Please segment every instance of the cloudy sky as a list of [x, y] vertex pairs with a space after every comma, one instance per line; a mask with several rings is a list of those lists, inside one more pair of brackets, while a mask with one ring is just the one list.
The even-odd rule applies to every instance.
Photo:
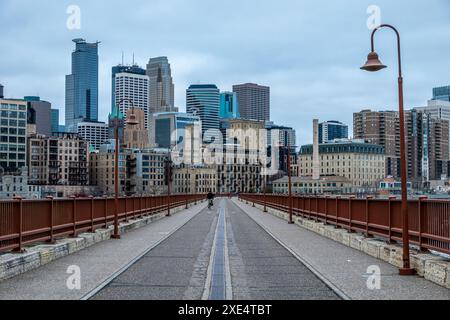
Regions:
[[[125, 52], [125, 61], [131, 63], [133, 53], [138, 64], [144, 67], [150, 57], [164, 55], [169, 57], [176, 87], [176, 105], [185, 111], [185, 91], [190, 83], [215, 83], [223, 90], [230, 90], [233, 84], [254, 82], [272, 87], [272, 119], [279, 124], [296, 128], [300, 144], [311, 143], [312, 119], [337, 120], [352, 124], [352, 113], [364, 108], [381, 109], [395, 109], [397, 104], [395, 43], [394, 34], [387, 30], [377, 34], [377, 48], [384, 63], [390, 66], [388, 70], [375, 74], [364, 73], [358, 69], [364, 63], [369, 50], [368, 7], [376, 4], [381, 10], [381, 22], [395, 24], [402, 34], [406, 101], [408, 107], [425, 105], [433, 87], [450, 84], [450, 0], [415, 1], [407, 0], [390, 1], [386, 0], [231, 0], [225, 1], [203, 0], [160, 0], [96, 1], [74, 0], [69, 1], [39, 0], [0, 0], [0, 81], [6, 88], [6, 96], [19, 98], [28, 95], [38, 95], [64, 111], [65, 75], [70, 73], [70, 58], [74, 45], [70, 40], [81, 37], [91, 42], [100, 40], [100, 74], [99, 119], [105, 120], [110, 108], [110, 68], [121, 61], [121, 52]], [[81, 10], [81, 29], [73, 30], [66, 28], [69, 5], [78, 5]]]

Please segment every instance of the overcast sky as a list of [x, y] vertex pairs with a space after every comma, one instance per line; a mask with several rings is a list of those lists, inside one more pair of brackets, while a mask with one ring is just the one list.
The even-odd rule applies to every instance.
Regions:
[[[65, 75], [70, 73], [71, 55], [74, 45], [70, 40], [81, 37], [91, 42], [100, 40], [100, 72], [99, 119], [105, 121], [111, 105], [111, 67], [121, 62], [121, 52], [125, 51], [125, 62], [130, 63], [134, 51], [136, 63], [144, 67], [150, 57], [165, 55], [169, 57], [176, 88], [176, 105], [185, 111], [185, 89], [192, 83], [215, 83], [223, 91], [230, 90], [233, 84], [252, 82], [270, 86], [272, 90], [271, 106], [273, 119], [277, 124], [294, 126], [301, 145], [312, 141], [312, 119], [343, 121], [352, 126], [353, 113], [366, 108], [379, 109], [395, 109], [397, 105], [395, 39], [393, 33], [387, 30], [377, 34], [376, 45], [382, 60], [391, 68], [376, 74], [364, 73], [358, 69], [365, 61], [370, 48], [370, 31], [367, 26], [367, 6], [374, 5], [380, 6], [382, 22], [396, 25], [402, 36], [406, 103], [408, 107], [423, 106], [431, 96], [432, 87], [450, 84], [450, 0], [415, 1], [355, 0], [262, 0], [134, 0], [122, 1], [0, 0], [0, 81], [6, 88], [6, 96], [18, 98], [28, 95], [39, 95], [61, 109], [61, 120], [64, 116]], [[65, 26], [69, 16], [66, 12], [69, 5], [78, 5], [81, 10], [81, 30], [70, 30]]]

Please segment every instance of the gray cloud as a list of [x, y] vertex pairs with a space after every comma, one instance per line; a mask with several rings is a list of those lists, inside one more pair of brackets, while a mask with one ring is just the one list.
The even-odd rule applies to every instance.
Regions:
[[[90, 41], [100, 40], [100, 118], [105, 120], [110, 108], [110, 67], [120, 62], [122, 49], [128, 63], [134, 51], [138, 63], [144, 67], [149, 57], [167, 54], [172, 64], [176, 87], [176, 103], [184, 110], [185, 90], [190, 83], [203, 82], [214, 82], [223, 90], [230, 90], [233, 84], [252, 81], [272, 87], [272, 117], [278, 123], [295, 127], [301, 144], [311, 142], [312, 118], [340, 120], [352, 124], [352, 113], [368, 107], [375, 109], [395, 108], [397, 102], [396, 93], [395, 38], [388, 30], [377, 35], [377, 48], [383, 60], [391, 68], [379, 74], [366, 74], [358, 70], [369, 50], [370, 31], [366, 28], [367, 6], [374, 4], [381, 7], [383, 21], [395, 24], [402, 33], [405, 76], [405, 98], [408, 106], [424, 105], [430, 97], [432, 86], [449, 84], [450, 23], [448, 19], [449, 2], [445, 0], [424, 2], [373, 0], [332, 1], [328, 0], [310, 1], [288, 0], [279, 1], [233, 0], [225, 2], [198, 0], [71, 1], [32, 0], [1, 0], [0, 5], [0, 23], [2, 49], [0, 53], [0, 81], [5, 85], [8, 96], [18, 97], [37, 93], [60, 108], [64, 108], [64, 75], [70, 73], [71, 38], [82, 37]], [[82, 11], [82, 30], [72, 32], [66, 28], [66, 7], [71, 4], [79, 5]]]

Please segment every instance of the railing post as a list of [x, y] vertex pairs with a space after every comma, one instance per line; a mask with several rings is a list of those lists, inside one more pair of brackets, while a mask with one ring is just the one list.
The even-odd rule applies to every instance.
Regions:
[[135, 201], [136, 197], [135, 196], [130, 199], [132, 199], [133, 207], [133, 219], [136, 220], [136, 212]]
[[49, 244], [53, 244], [55, 243], [54, 236], [54, 200], [53, 196], [47, 196], [46, 199], [50, 201], [50, 207], [51, 205], [50, 212], [50, 239], [48, 242]]
[[73, 197], [69, 197], [73, 200], [73, 233], [72, 237], [76, 238], [77, 236], [77, 228], [76, 230], [77, 225], [76, 204], [76, 198], [75, 196], [71, 196]]
[[14, 199], [14, 200], [18, 201], [19, 205], [19, 230], [19, 247], [14, 250], [15, 253], [24, 253], [25, 251], [23, 248], [23, 203], [23, 198], [19, 196], [15, 196]]
[[328, 196], [326, 196], [324, 197], [325, 205], [325, 225], [329, 224], [328, 223]]
[[129, 222], [128, 215], [128, 204], [127, 206], [128, 199], [126, 196], [123, 200], [125, 203], [125, 222], [127, 223]]
[[393, 201], [397, 199], [395, 196], [390, 196], [389, 199], [389, 242], [387, 243], [392, 244], [396, 242], [397, 241], [393, 241], [392, 238], [392, 205]]
[[424, 212], [423, 207], [424, 201], [425, 201], [429, 198], [425, 196], [421, 196], [418, 201], [418, 205], [419, 223], [419, 241], [420, 251], [423, 252], [428, 252], [429, 250], [423, 247], [423, 236], [422, 238], [423, 230], [423, 222]]
[[108, 229], [108, 213], [107, 215], [108, 209], [107, 207], [108, 203], [108, 198], [106, 195], [105, 200], [105, 229]]
[[339, 203], [340, 197], [338, 196], [336, 196], [336, 206], [335, 210], [336, 214], [336, 223], [335, 228], [338, 229], [340, 228], [339, 223]]
[[352, 218], [353, 220], [352, 213], [352, 203], [355, 198], [355, 196], [350, 196], [349, 199], [349, 232], [352, 233], [353, 233], [353, 229]]
[[320, 222], [319, 221], [318, 210], [318, 198], [319, 197], [315, 196], [315, 211], [314, 215], [315, 213], [316, 223]]
[[92, 196], [88, 197], [91, 199], [90, 207], [91, 221], [91, 233], [95, 233], [94, 218], [94, 197]]
[[374, 198], [371, 196], [367, 196], [366, 199], [366, 237], [371, 237], [369, 233], [370, 232], [369, 227], [370, 218], [369, 205], [369, 201]]
[[189, 207], [189, 195], [186, 194], [185, 197], [185, 209], [187, 210]]

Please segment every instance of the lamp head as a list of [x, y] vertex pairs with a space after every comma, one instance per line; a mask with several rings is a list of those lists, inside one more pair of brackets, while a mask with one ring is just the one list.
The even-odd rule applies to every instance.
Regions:
[[137, 120], [136, 116], [134, 112], [134, 108], [133, 107], [131, 115], [128, 117], [126, 123], [131, 126], [137, 125], [140, 123]]
[[386, 65], [382, 64], [377, 53], [376, 52], [372, 52], [368, 55], [368, 59], [364, 66], [360, 67], [362, 68], [360, 69], [371, 72], [375, 72], [383, 69], [388, 67]]

